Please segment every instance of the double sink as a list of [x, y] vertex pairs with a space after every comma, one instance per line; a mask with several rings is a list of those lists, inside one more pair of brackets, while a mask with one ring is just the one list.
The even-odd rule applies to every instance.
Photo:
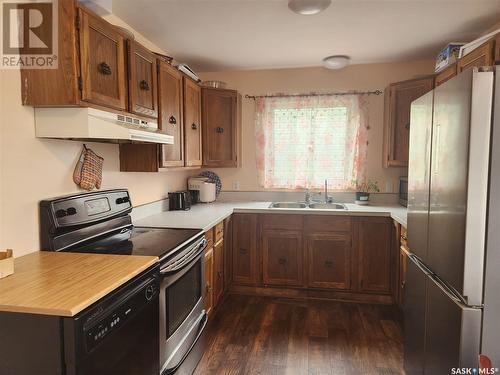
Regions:
[[336, 203], [312, 203], [308, 204], [300, 202], [274, 202], [268, 207], [271, 208], [296, 209], [304, 209], [308, 208], [313, 209], [318, 209], [339, 210], [347, 210], [346, 204]]

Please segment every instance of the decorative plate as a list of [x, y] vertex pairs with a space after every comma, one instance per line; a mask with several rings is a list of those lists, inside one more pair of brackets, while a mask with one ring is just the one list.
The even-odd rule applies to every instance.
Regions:
[[205, 177], [209, 179], [209, 182], [214, 183], [216, 186], [216, 197], [218, 197], [221, 191], [222, 186], [221, 181], [218, 175], [215, 173], [211, 171], [204, 171], [200, 173], [200, 176]]

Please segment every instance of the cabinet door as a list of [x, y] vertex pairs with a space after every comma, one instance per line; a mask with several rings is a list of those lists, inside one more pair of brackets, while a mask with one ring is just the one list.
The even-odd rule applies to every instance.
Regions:
[[227, 90], [204, 88], [202, 91], [202, 111], [203, 133], [203, 165], [211, 167], [238, 167], [238, 135], [239, 129], [238, 122], [238, 93], [233, 90]]
[[399, 253], [399, 262], [398, 285], [398, 304], [401, 309], [404, 305], [404, 298], [406, 281], [407, 259], [407, 254], [406, 249], [402, 246]]
[[272, 285], [301, 286], [303, 283], [303, 259], [302, 236], [302, 231], [263, 230], [262, 235], [262, 246], [263, 280], [264, 284]]
[[457, 75], [457, 65], [456, 63], [446, 68], [436, 75], [435, 80], [435, 85], [438, 86]]
[[458, 62], [458, 73], [459, 73], [469, 68], [475, 67], [488, 66], [492, 65], [494, 61], [494, 40], [490, 40], [468, 54], [462, 57]]
[[80, 8], [79, 15], [81, 23], [79, 33], [79, 46], [81, 70], [81, 99], [85, 101], [126, 111], [127, 103], [125, 64], [125, 42], [123, 37], [112, 25], [101, 19], [91, 15]]
[[162, 145], [161, 152], [161, 163], [162, 167], [180, 167], [184, 166], [184, 149], [183, 134], [184, 132], [182, 118], [182, 76], [180, 72], [165, 62], [159, 60], [158, 67], [159, 119], [159, 126], [163, 132], [174, 137], [174, 145]]
[[384, 133], [384, 167], [404, 167], [408, 165], [409, 142], [410, 112], [411, 102], [432, 89], [434, 80], [433, 77], [419, 79], [401, 82], [391, 84], [386, 90], [385, 97], [386, 102], [384, 116], [385, 116]]
[[155, 55], [147, 49], [136, 42], [129, 40], [128, 45], [129, 69], [129, 89], [130, 111], [137, 114], [155, 118], [158, 117], [157, 90], [157, 64]]
[[214, 261], [214, 257], [213, 248], [208, 248], [205, 252], [204, 262], [205, 272], [205, 284], [204, 293], [205, 293], [204, 297], [205, 309], [209, 315], [212, 310], [214, 305], [214, 284], [213, 279]]
[[494, 64], [500, 64], [500, 34], [497, 34], [496, 39], [495, 37], [494, 55]]
[[196, 83], [188, 78], [183, 77], [184, 116], [185, 158], [185, 166], [202, 166], [202, 135], [200, 119], [201, 119], [201, 89]]
[[390, 293], [391, 289], [391, 259], [390, 255], [391, 239], [391, 223], [388, 218], [372, 217], [364, 217], [356, 219], [357, 227], [358, 261], [359, 267], [358, 287], [360, 291], [367, 292]]
[[224, 242], [225, 241], [221, 240], [214, 245], [214, 271], [213, 275], [214, 281], [213, 279], [214, 285], [214, 307], [218, 305], [222, 297], [224, 289]]
[[232, 282], [232, 253], [233, 239], [232, 241], [233, 235], [233, 221], [232, 216], [230, 216], [224, 220], [224, 277], [224, 281], [223, 285], [225, 291]]
[[259, 277], [258, 273], [257, 232], [257, 214], [235, 214], [233, 220], [233, 238], [232, 257], [233, 265], [232, 269], [233, 275], [233, 282], [239, 284], [257, 285]]
[[342, 233], [337, 234], [333, 233], [315, 233], [307, 236], [306, 243], [308, 270], [308, 286], [314, 288], [318, 288], [341, 289], [346, 290], [351, 288], [351, 274], [352, 254], [351, 239], [350, 235]]

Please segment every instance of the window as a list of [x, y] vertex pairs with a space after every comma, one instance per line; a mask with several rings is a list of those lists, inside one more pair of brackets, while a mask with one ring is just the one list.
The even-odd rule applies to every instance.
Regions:
[[366, 117], [361, 97], [355, 95], [337, 96], [329, 95], [325, 96], [277, 97], [256, 99], [256, 112], [257, 166], [261, 185], [266, 188], [298, 189], [303, 188], [322, 188], [326, 178], [333, 190], [345, 190], [349, 188], [353, 179], [362, 179], [364, 175], [364, 165], [366, 149]]

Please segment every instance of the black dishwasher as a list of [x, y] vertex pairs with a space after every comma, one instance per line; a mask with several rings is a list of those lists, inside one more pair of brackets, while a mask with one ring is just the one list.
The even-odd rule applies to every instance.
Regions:
[[75, 375], [159, 375], [159, 266], [156, 265], [143, 272], [116, 290], [73, 317], [64, 317], [4, 312], [0, 312], [0, 374]]
[[[73, 374], [69, 370], [75, 368], [75, 374], [82, 375], [109, 375], [113, 374], [128, 375], [158, 375], [159, 371], [159, 330], [158, 326], [159, 318], [158, 298], [159, 294], [159, 269], [156, 267], [148, 272], [80, 314], [73, 319], [64, 319], [65, 360], [68, 374]], [[74, 343], [75, 347], [68, 347], [67, 343]]]

